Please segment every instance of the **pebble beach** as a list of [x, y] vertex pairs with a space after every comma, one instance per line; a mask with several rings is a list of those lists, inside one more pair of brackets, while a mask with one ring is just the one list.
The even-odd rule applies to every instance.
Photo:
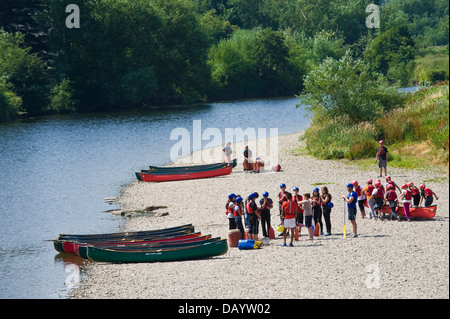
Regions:
[[[134, 231], [163, 228], [192, 223], [197, 231], [217, 237], [228, 238], [228, 221], [225, 214], [225, 204], [229, 193], [239, 194], [243, 197], [253, 192], [269, 191], [269, 197], [276, 201], [280, 183], [286, 183], [288, 192], [297, 186], [302, 194], [327, 185], [335, 205], [331, 212], [332, 235], [308, 241], [305, 228], [293, 247], [282, 247], [282, 236], [274, 240], [262, 239], [264, 246], [258, 250], [240, 250], [231, 247], [225, 255], [202, 260], [159, 263], [119, 264], [86, 262], [82, 269], [87, 274], [72, 291], [70, 298], [237, 298], [241, 299], [306, 298], [324, 299], [337, 298], [353, 299], [441, 298], [449, 298], [449, 189], [448, 176], [436, 171], [410, 170], [388, 168], [388, 172], [397, 185], [412, 180], [416, 185], [425, 182], [439, 197], [436, 217], [432, 220], [395, 221], [363, 219], [358, 211], [357, 219], [359, 236], [351, 239], [351, 226], [341, 197], [346, 194], [345, 185], [356, 179], [362, 186], [368, 178], [376, 179], [379, 171], [375, 162], [372, 168], [364, 169], [351, 162], [320, 160], [292, 152], [302, 144], [299, 140], [300, 132], [278, 137], [278, 159], [283, 171], [273, 172], [266, 166], [267, 172], [256, 173], [244, 172], [240, 162], [230, 175], [216, 178], [158, 183], [135, 182], [125, 188], [117, 201], [124, 211], [142, 210], [149, 206], [168, 206], [160, 212], [169, 212], [167, 216], [143, 216], [128, 218], [123, 226], [125, 231]], [[278, 208], [275, 203], [270, 215], [274, 229], [279, 223]], [[245, 143], [235, 143], [232, 147], [239, 160]], [[344, 220], [347, 225], [347, 238], [343, 236]], [[221, 154], [222, 146], [215, 148], [214, 153]]]

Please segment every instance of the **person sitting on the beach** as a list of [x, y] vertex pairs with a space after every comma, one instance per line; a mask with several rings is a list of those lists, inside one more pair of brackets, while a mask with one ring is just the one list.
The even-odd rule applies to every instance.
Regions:
[[397, 207], [397, 195], [395, 189], [395, 187], [391, 184], [390, 184], [385, 188], [387, 189], [386, 196], [386, 201], [388, 201], [391, 209], [391, 220], [396, 219], [398, 219], [396, 211]]
[[421, 205], [423, 199], [425, 200], [424, 205], [426, 207], [428, 207], [432, 205], [433, 201], [433, 195], [438, 201], [438, 198], [436, 194], [429, 188], [424, 184], [422, 184], [419, 186], [421, 190], [421, 200], [419, 205]]
[[228, 167], [231, 163], [231, 157], [232, 151], [231, 146], [231, 142], [228, 142], [223, 150], [223, 151], [225, 154], [226, 162]]
[[273, 207], [273, 203], [272, 199], [268, 197], [269, 193], [264, 191], [263, 196], [264, 197], [260, 200], [261, 216], [261, 224], [263, 235], [265, 238], [269, 237], [269, 230], [271, 226], [270, 215], [270, 211]]
[[243, 163], [244, 171], [247, 171], [252, 170], [252, 151], [247, 147], [249, 146], [245, 146], [245, 148], [243, 152], [244, 159]]
[[290, 229], [291, 237], [289, 246], [293, 248], [294, 232], [296, 225], [296, 221], [298, 206], [292, 199], [292, 193], [286, 193], [287, 200], [282, 205], [282, 211], [281, 222], [285, 229], [283, 233], [283, 239], [284, 241], [283, 246], [287, 246], [286, 245], [287, 234]]
[[352, 237], [357, 237], [357, 225], [356, 221], [357, 205], [356, 207], [357, 199], [357, 195], [355, 191], [354, 193], [353, 187], [354, 187], [352, 183], [348, 183], [347, 186], [348, 195], [346, 196], [342, 196], [344, 200], [347, 204], [348, 212], [348, 218], [352, 224]]
[[313, 240], [312, 219], [312, 208], [310, 200], [311, 196], [310, 193], [305, 193], [304, 195], [303, 193], [304, 200], [299, 202], [300, 206], [303, 210], [304, 214], [305, 226], [308, 230], [309, 236], [308, 240]]

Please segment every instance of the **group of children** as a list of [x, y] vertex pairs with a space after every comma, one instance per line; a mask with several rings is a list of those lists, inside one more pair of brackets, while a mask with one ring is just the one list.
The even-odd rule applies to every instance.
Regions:
[[[434, 192], [423, 183], [418, 188], [411, 182], [405, 184], [400, 187], [387, 175], [385, 185], [378, 179], [373, 182], [370, 178], [365, 187], [360, 186], [357, 181], [347, 184], [348, 195], [342, 197], [347, 204], [348, 218], [352, 225], [352, 237], [357, 237], [356, 215], [358, 206], [363, 219], [366, 215], [365, 210], [366, 202], [369, 207], [369, 218], [374, 219], [381, 218], [385, 215], [382, 211], [383, 205], [388, 203], [392, 210], [391, 219], [397, 219], [396, 209], [398, 202], [402, 201], [407, 220], [410, 221], [410, 215], [409, 210], [411, 206], [420, 206], [424, 200], [425, 207], [433, 205], [433, 197], [438, 198]], [[308, 241], [314, 238], [313, 227], [317, 224], [320, 228], [320, 235], [331, 236], [331, 211], [334, 206], [327, 187], [314, 188], [312, 193], [305, 193], [301, 195], [298, 187], [294, 187], [292, 193], [287, 191], [284, 182], [280, 187], [277, 201], [279, 208], [280, 225], [282, 225], [283, 246], [286, 246], [288, 231], [291, 235], [289, 246], [293, 246], [295, 228], [300, 232], [303, 225], [308, 229]], [[248, 228], [249, 239], [258, 240], [259, 222], [261, 221], [263, 237], [269, 237], [269, 232], [271, 228], [271, 220], [270, 211], [275, 204], [266, 190], [258, 203], [259, 194], [255, 192], [250, 194], [245, 200], [239, 195], [233, 193], [228, 195], [228, 200], [226, 204], [226, 212], [229, 222], [229, 229], [239, 229], [243, 240], [245, 236], [244, 225]], [[322, 217], [325, 222], [326, 232], [324, 235]], [[396, 188], [401, 193], [397, 196]]]

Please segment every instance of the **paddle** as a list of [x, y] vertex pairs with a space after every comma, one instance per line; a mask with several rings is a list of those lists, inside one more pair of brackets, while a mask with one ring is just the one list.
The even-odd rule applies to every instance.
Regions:
[[344, 238], [346, 238], [346, 225], [345, 210], [345, 198], [344, 201], [344, 206], [343, 204], [344, 212], [344, 219], [343, 234]]

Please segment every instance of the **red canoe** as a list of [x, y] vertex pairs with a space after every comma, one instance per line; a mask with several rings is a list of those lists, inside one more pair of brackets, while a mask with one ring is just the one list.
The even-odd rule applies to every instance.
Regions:
[[141, 181], [148, 182], [162, 182], [169, 181], [188, 180], [195, 179], [208, 178], [226, 175], [230, 174], [232, 171], [232, 165], [228, 166], [224, 166], [223, 168], [213, 170], [193, 172], [189, 173], [171, 174], [164, 174], [159, 175], [143, 173], [136, 173]]
[[[437, 205], [431, 205], [433, 206], [425, 207], [413, 207], [415, 206], [410, 207], [410, 216], [413, 218], [432, 219], [436, 216]], [[396, 209], [397, 214], [400, 216], [405, 216], [405, 212], [404, 211], [403, 206], [398, 206]], [[391, 210], [389, 206], [390, 205], [384, 205], [381, 211], [385, 214], [391, 214]], [[367, 207], [369, 207], [367, 201], [363, 204]]]

